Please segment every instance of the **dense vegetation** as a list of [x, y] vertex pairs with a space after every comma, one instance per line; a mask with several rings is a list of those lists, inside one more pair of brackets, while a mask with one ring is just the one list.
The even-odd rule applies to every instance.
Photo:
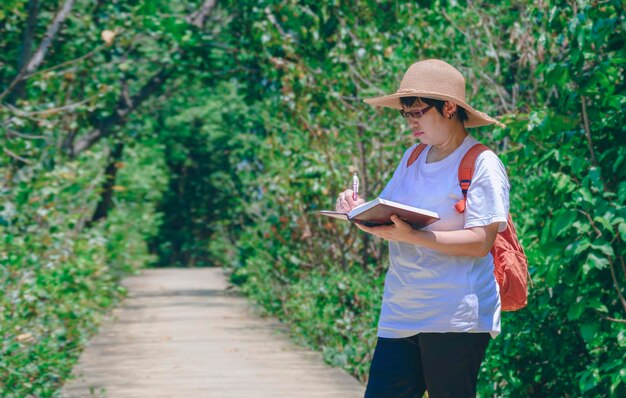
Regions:
[[1, 172], [0, 239], [0, 388], [4, 396], [52, 396], [68, 372], [88, 334], [92, 333], [100, 315], [123, 295], [118, 278], [149, 263], [157, 265], [224, 266], [244, 292], [291, 325], [295, 338], [323, 352], [326, 359], [365, 380], [371, 355], [386, 263], [386, 245], [348, 226], [317, 218], [313, 211], [333, 206], [335, 195], [347, 186], [352, 170], [359, 170], [367, 197], [377, 195], [411, 141], [398, 114], [365, 106], [361, 99], [394, 91], [405, 69], [416, 60], [438, 57], [458, 67], [466, 77], [470, 104], [505, 121], [507, 127], [472, 128], [471, 133], [497, 151], [506, 164], [513, 186], [511, 208], [529, 258], [534, 285], [527, 310], [504, 314], [502, 335], [491, 344], [480, 380], [480, 396], [626, 396], [626, 264], [626, 167], [624, 51], [626, 21], [622, 2], [557, 1], [499, 2], [290, 1], [102, 2], [10, 0], [0, 7], [0, 74]]

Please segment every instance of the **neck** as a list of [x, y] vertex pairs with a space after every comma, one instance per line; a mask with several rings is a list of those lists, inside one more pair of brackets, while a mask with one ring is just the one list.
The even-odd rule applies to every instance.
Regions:
[[456, 124], [448, 139], [443, 142], [439, 144], [433, 144], [433, 147], [429, 153], [429, 157], [428, 161], [433, 162], [439, 161], [445, 158], [457, 149], [462, 143], [467, 135], [467, 132], [462, 124]]

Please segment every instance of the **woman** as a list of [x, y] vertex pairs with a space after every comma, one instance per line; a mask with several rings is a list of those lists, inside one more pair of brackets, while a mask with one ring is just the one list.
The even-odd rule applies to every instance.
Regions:
[[[455, 68], [441, 60], [427, 60], [411, 65], [395, 94], [364, 100], [369, 104], [399, 109], [406, 119], [412, 135], [427, 147], [409, 167], [407, 162], [417, 144], [408, 149], [380, 197], [439, 213], [440, 220], [421, 230], [415, 230], [394, 215], [391, 226], [371, 227], [359, 226], [363, 231], [389, 241], [390, 266], [387, 272], [378, 327], [378, 338], [370, 370], [365, 398], [421, 397], [426, 390], [430, 398], [451, 397], [475, 397], [477, 377], [489, 340], [500, 332], [500, 303], [499, 292], [493, 272], [493, 258], [489, 252], [498, 232], [506, 228], [508, 209], [509, 183], [503, 164], [493, 152], [485, 151], [477, 158], [471, 185], [467, 193], [467, 208], [462, 215], [453, 207], [462, 197], [458, 179], [458, 167], [464, 155], [477, 141], [467, 133], [466, 128], [500, 123], [485, 114], [475, 110], [465, 102], [465, 80]], [[348, 211], [365, 201], [359, 198], [354, 202], [351, 189], [338, 195], [337, 211]]]

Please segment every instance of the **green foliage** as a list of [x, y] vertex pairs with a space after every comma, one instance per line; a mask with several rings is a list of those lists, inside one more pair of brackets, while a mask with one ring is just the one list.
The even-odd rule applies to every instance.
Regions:
[[[0, 396], [12, 397], [37, 396], [52, 396], [66, 377], [88, 337], [93, 333], [103, 314], [123, 296], [124, 290], [118, 283], [120, 275], [137, 270], [153, 258], [147, 254], [146, 240], [156, 233], [159, 218], [155, 215], [154, 190], [162, 184], [164, 177], [154, 152], [138, 146], [127, 151], [133, 155], [121, 172], [119, 189], [126, 189], [118, 198], [117, 206], [106, 222], [85, 229], [84, 224], [91, 215], [102, 178], [100, 171], [103, 158], [94, 152], [50, 171], [28, 168], [12, 177], [2, 192], [0, 257], [0, 322], [3, 340], [0, 351]], [[154, 169], [138, 168], [144, 163]], [[141, 169], [141, 178], [136, 174]]]
[[[154, 261], [160, 264], [228, 266], [233, 281], [268, 310], [290, 323], [295, 338], [322, 351], [328, 362], [341, 366], [365, 381], [372, 352], [386, 266], [386, 246], [348, 226], [315, 217], [314, 211], [333, 206], [335, 195], [347, 186], [352, 170], [360, 171], [365, 197], [378, 195], [412, 138], [395, 112], [369, 108], [361, 99], [395, 91], [405, 69], [416, 60], [437, 57], [455, 65], [466, 75], [469, 103], [491, 115], [500, 115], [508, 128], [474, 128], [473, 135], [495, 148], [507, 165], [513, 188], [510, 206], [530, 260], [533, 285], [528, 309], [503, 316], [503, 334], [491, 344], [481, 375], [480, 396], [626, 396], [625, 350], [626, 161], [624, 71], [624, 7], [619, 1], [446, 2], [242, 0], [222, 2], [200, 26], [189, 21], [202, 2], [77, 2], [38, 69], [0, 101], [1, 172], [5, 179], [0, 192], [0, 330], [4, 339], [0, 353], [0, 389], [5, 396], [52, 396], [67, 374], [81, 347], [103, 313], [120, 299], [119, 276]], [[8, 88], [24, 63], [30, 1], [10, 0], [0, 5], [0, 94]], [[89, 225], [95, 206], [102, 197], [109, 151], [121, 143], [122, 157], [114, 160], [113, 203], [105, 220]], [[42, 2], [33, 29], [33, 52], [56, 13], [58, 2]], [[75, 145], [95, 133], [100, 144], [87, 151]], [[109, 44], [102, 35], [106, 29], [115, 35]]]
[[[414, 61], [436, 56], [458, 67], [467, 78], [469, 103], [489, 114], [500, 115], [508, 127], [472, 129], [474, 135], [497, 150], [507, 165], [513, 188], [511, 209], [530, 260], [533, 285], [528, 309], [503, 315], [503, 334], [491, 344], [481, 375], [480, 396], [626, 396], [626, 381], [623, 369], [626, 271], [624, 267], [625, 204], [624, 73], [623, 45], [625, 41], [623, 4], [616, 1], [602, 2], [462, 3], [332, 2], [312, 3], [275, 0], [263, 3], [239, 1], [231, 5], [238, 10], [232, 22], [240, 62], [248, 68], [246, 96], [261, 110], [266, 136], [255, 153], [262, 171], [241, 177], [245, 186], [257, 187], [260, 196], [246, 196], [246, 218], [224, 221], [209, 248], [221, 264], [232, 267], [232, 279], [268, 310], [289, 322], [296, 337], [325, 352], [327, 361], [341, 365], [365, 380], [378, 308], [386, 262], [384, 244], [365, 237], [349, 227], [317, 218], [313, 211], [333, 206], [334, 196], [347, 186], [353, 168], [364, 176], [366, 196], [376, 196], [410, 142], [400, 119], [390, 111], [374, 111], [360, 102], [364, 98], [394, 91], [404, 70]], [[350, 302], [353, 290], [362, 288], [367, 306]], [[350, 334], [339, 327], [338, 321], [351, 325]]]
[[167, 184], [169, 178], [165, 165], [165, 149], [163, 145], [156, 143], [146, 143], [125, 148], [126, 160], [118, 165], [121, 169], [117, 177], [115, 208], [108, 216], [105, 222], [106, 226], [106, 243], [107, 263], [117, 277], [135, 272], [147, 264], [153, 264], [156, 260], [156, 256], [148, 250], [149, 240], [157, 235], [163, 218], [162, 213], [158, 212], [157, 205], [162, 198], [164, 188]]
[[[87, 339], [94, 331], [103, 314], [124, 296], [118, 278], [156, 260], [146, 243], [157, 234], [162, 217], [156, 209], [169, 180], [166, 164], [167, 147], [151, 134], [157, 112], [162, 101], [153, 100], [166, 91], [168, 80], [174, 88], [207, 68], [214, 60], [210, 53], [198, 58], [197, 47], [204, 48], [216, 27], [186, 18], [199, 6], [199, 2], [72, 2], [73, 7], [56, 29], [48, 37], [49, 47], [41, 46], [64, 2], [14, 0], [0, 4], [0, 44], [4, 51], [0, 53], [0, 172], [3, 178], [0, 188], [0, 330], [3, 342], [0, 348], [0, 397], [50, 397], [57, 393]], [[93, 222], [95, 208], [110, 192], [106, 185], [111, 185], [112, 199], [102, 220]], [[36, 52], [43, 54], [42, 63], [24, 75], [26, 66]], [[118, 159], [113, 156], [114, 148], [123, 148]], [[78, 145], [89, 137], [96, 138], [86, 145]]]
[[194, 86], [181, 95], [171, 99], [165, 112], [169, 117], [152, 127], [167, 150], [164, 155], [169, 176], [169, 186], [159, 204], [159, 211], [165, 215], [158, 233], [150, 244], [155, 248], [159, 266], [203, 266], [212, 265], [213, 261], [207, 250], [207, 241], [214, 234], [221, 219], [228, 220], [237, 216], [238, 210], [233, 203], [233, 197], [239, 197], [242, 189], [237, 172], [249, 166], [244, 158], [239, 164], [229, 164], [232, 154], [238, 153], [244, 156], [256, 143], [254, 132], [247, 132], [254, 129], [254, 118], [248, 115], [251, 111], [236, 93], [236, 84], [223, 84], [211, 90]]

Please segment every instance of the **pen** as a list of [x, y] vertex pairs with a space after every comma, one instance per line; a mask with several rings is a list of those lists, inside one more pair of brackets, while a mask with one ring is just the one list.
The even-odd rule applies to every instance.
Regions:
[[353, 177], [352, 185], [353, 189], [353, 200], [356, 202], [358, 196], [359, 182], [357, 172], [354, 172]]

